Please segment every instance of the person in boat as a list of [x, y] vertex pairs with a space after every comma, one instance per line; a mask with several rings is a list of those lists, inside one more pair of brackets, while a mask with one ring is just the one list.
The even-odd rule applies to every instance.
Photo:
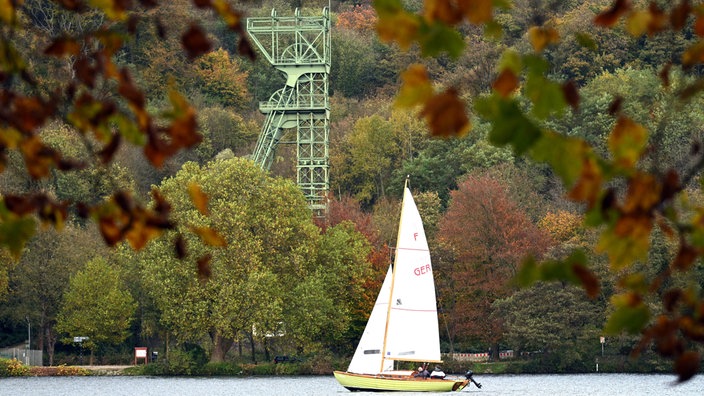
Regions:
[[422, 379], [428, 378], [430, 377], [430, 373], [423, 367], [419, 367], [417, 371], [413, 374], [413, 377], [418, 378], [424, 378]]
[[430, 373], [430, 378], [433, 379], [444, 379], [446, 375], [439, 366], [435, 366], [434, 370]]

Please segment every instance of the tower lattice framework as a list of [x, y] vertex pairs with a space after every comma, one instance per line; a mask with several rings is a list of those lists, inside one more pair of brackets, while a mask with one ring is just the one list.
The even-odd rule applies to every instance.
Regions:
[[284, 139], [290, 139], [290, 133], [295, 129], [297, 153], [297, 183], [304, 193], [315, 216], [324, 218], [327, 208], [327, 195], [329, 188], [329, 159], [328, 155], [330, 114], [328, 87], [331, 57], [330, 22], [329, 9], [325, 7], [322, 16], [302, 16], [297, 8], [293, 17], [279, 17], [274, 9], [269, 17], [255, 17], [247, 19], [247, 31], [252, 40], [272, 65], [286, 74], [286, 85], [272, 94], [268, 101], [260, 103], [259, 108], [266, 116], [252, 159], [265, 170], [270, 169], [278, 144], [295, 143]]

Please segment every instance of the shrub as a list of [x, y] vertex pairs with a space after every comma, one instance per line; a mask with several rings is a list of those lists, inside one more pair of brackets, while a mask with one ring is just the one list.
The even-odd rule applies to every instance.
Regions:
[[223, 362], [221, 363], [208, 363], [204, 366], [202, 370], [202, 374], [208, 376], [230, 376], [241, 375], [243, 372], [242, 368], [236, 364]]
[[91, 375], [90, 370], [84, 368], [73, 366], [59, 365], [57, 368], [57, 376], [87, 376]]
[[19, 361], [16, 359], [8, 359], [0, 358], [0, 377], [8, 377], [27, 376], [30, 370], [29, 367], [25, 366]]

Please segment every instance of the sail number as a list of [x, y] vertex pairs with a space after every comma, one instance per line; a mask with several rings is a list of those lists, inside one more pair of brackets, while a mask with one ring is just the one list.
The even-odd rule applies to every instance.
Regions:
[[426, 264], [426, 265], [421, 266], [414, 269], [414, 274], [417, 276], [423, 275], [431, 272], [431, 269], [430, 264]]

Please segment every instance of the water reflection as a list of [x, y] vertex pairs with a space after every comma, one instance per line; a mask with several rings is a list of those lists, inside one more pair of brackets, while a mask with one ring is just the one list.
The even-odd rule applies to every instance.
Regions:
[[[379, 395], [379, 393], [349, 392], [338, 384], [332, 376], [314, 377], [261, 377], [239, 378], [178, 378], [105, 376], [101, 377], [37, 377], [0, 379], [0, 395], [30, 395], [34, 396], [53, 395], [108, 395], [121, 396], [168, 395], [198, 396], [205, 395], [245, 395], [249, 396], [290, 395], [322, 396], [327, 395]], [[547, 395], [556, 396], [627, 395], [637, 396], [646, 395], [704, 395], [704, 376], [700, 375], [688, 383], [675, 385], [675, 377], [670, 375], [604, 374], [584, 374], [580, 375], [478, 375], [477, 380], [483, 384], [482, 390], [470, 386], [461, 393], [489, 395]], [[408, 393], [391, 393], [395, 396], [411, 395]]]

